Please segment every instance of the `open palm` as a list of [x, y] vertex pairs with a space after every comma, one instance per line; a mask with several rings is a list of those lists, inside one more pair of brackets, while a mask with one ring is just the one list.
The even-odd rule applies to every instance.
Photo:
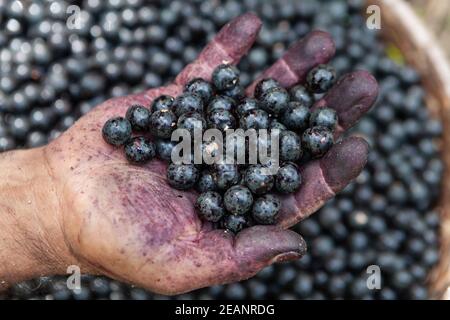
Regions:
[[[165, 175], [167, 164], [155, 159], [145, 166], [129, 165], [122, 152], [104, 142], [101, 135], [101, 129], [105, 121], [114, 116], [123, 116], [130, 105], [139, 104], [149, 106], [154, 98], [162, 94], [178, 95], [187, 81], [195, 77], [202, 77], [209, 80], [212, 70], [221, 63], [237, 63], [250, 48], [262, 23], [254, 14], [248, 13], [227, 24], [201, 53], [197, 60], [184, 69], [172, 84], [134, 95], [108, 100], [83, 117], [68, 131], [44, 149], [58, 193], [62, 230], [66, 244], [85, 272], [100, 274], [142, 286], [159, 293], [174, 294], [210, 285], [235, 281], [250, 277], [268, 264], [301, 257], [307, 248], [303, 240], [298, 234], [286, 229], [312, 213], [359, 174], [366, 161], [368, 149], [366, 142], [359, 138], [348, 138], [336, 144], [325, 157], [302, 167], [303, 185], [297, 193], [283, 198], [283, 207], [276, 226], [255, 226], [244, 230], [235, 236], [223, 230], [215, 230], [200, 221], [194, 209], [195, 193], [178, 191], [168, 186]], [[329, 35], [320, 31], [316, 31], [292, 45], [283, 57], [263, 73], [259, 78], [274, 77], [286, 88], [303, 82], [308, 71], [316, 65], [329, 61], [335, 53], [334, 45]], [[350, 127], [372, 106], [377, 94], [377, 84], [373, 77], [361, 71], [344, 76], [314, 107], [325, 105], [336, 109], [339, 116], [339, 134]], [[247, 90], [248, 95], [252, 93], [253, 84]]]

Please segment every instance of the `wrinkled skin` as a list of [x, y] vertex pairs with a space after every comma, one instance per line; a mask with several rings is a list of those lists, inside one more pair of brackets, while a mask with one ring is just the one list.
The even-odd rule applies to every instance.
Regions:
[[[312, 213], [359, 174], [366, 161], [368, 149], [366, 142], [360, 138], [348, 138], [335, 145], [323, 159], [311, 162], [301, 169], [304, 182], [298, 193], [283, 198], [282, 210], [276, 226], [257, 226], [246, 229], [235, 236], [223, 230], [213, 230], [210, 224], [201, 223], [194, 209], [196, 193], [173, 190], [166, 182], [165, 174], [166, 164], [157, 159], [144, 166], [129, 165], [122, 151], [105, 143], [101, 135], [101, 129], [106, 120], [114, 116], [124, 116], [129, 105], [140, 104], [148, 106], [154, 98], [162, 94], [177, 95], [182, 92], [184, 83], [197, 76], [209, 80], [214, 67], [223, 62], [236, 63], [250, 48], [261, 25], [260, 20], [253, 14], [246, 14], [229, 23], [203, 51], [197, 60], [185, 68], [172, 84], [139, 94], [108, 100], [80, 119], [64, 134], [44, 149], [58, 195], [62, 229], [66, 244], [84, 272], [102, 274], [147, 288], [152, 291], [165, 294], [175, 294], [210, 285], [235, 281], [251, 277], [268, 264], [299, 258], [305, 253], [306, 246], [301, 236], [287, 229]], [[316, 31], [294, 44], [281, 59], [263, 73], [262, 77], [274, 77], [286, 88], [305, 81], [307, 70], [331, 59], [335, 51], [333, 42], [327, 33]], [[364, 72], [357, 72], [343, 77], [315, 107], [326, 105], [337, 110], [340, 121], [338, 131], [340, 133], [354, 124], [372, 105], [377, 95], [377, 84], [373, 77]], [[254, 84], [247, 89], [247, 94], [252, 94]]]

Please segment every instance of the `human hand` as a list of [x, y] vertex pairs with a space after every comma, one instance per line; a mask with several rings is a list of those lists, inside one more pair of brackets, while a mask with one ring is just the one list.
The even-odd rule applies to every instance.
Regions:
[[[287, 229], [314, 212], [358, 175], [367, 160], [368, 144], [361, 138], [348, 138], [337, 144], [322, 159], [313, 161], [302, 167], [303, 185], [297, 193], [283, 198], [283, 205], [276, 226], [255, 226], [244, 230], [235, 236], [223, 230], [213, 230], [209, 224], [203, 224], [194, 210], [195, 193], [173, 190], [166, 182], [166, 164], [156, 159], [143, 166], [130, 165], [122, 153], [104, 142], [101, 135], [101, 129], [106, 120], [114, 116], [123, 116], [130, 105], [139, 104], [149, 106], [152, 100], [162, 94], [176, 96], [181, 93], [186, 82], [196, 76], [209, 80], [213, 69], [223, 62], [236, 64], [250, 48], [261, 25], [260, 19], [250, 13], [237, 18], [224, 27], [202, 52], [196, 61], [187, 66], [172, 84], [138, 94], [108, 100], [83, 117], [58, 139], [42, 149], [45, 163], [49, 170], [58, 201], [53, 208], [58, 227], [54, 238], [64, 242], [64, 251], [68, 253], [57, 263], [78, 264], [83, 272], [102, 274], [120, 280], [133, 283], [158, 293], [175, 294], [210, 285], [236, 281], [250, 277], [270, 263], [300, 258], [307, 249], [303, 239], [297, 234]], [[335, 48], [330, 36], [323, 32], [315, 31], [293, 45], [282, 58], [264, 72], [259, 78], [274, 77], [286, 88], [304, 82], [307, 72], [316, 65], [328, 62], [334, 54]], [[335, 109], [339, 117], [338, 135], [352, 126], [372, 105], [377, 95], [377, 83], [369, 73], [360, 71], [344, 76], [314, 107], [326, 105]], [[252, 93], [254, 84], [247, 89], [247, 95]]]

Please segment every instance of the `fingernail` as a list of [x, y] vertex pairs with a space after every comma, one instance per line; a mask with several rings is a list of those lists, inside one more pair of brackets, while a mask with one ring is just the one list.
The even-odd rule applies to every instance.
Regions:
[[344, 75], [326, 95], [326, 96], [315, 104], [312, 109], [316, 109], [320, 107], [327, 106], [335, 109], [339, 116], [339, 121], [340, 125], [347, 129], [354, 125], [361, 116], [369, 110], [375, 101], [378, 95], [378, 85], [376, 79], [369, 73], [365, 71], [357, 71], [355, 72]]
[[286, 252], [278, 255], [273, 258], [273, 263], [280, 263], [292, 261], [297, 260], [303, 256], [297, 252], [293, 252], [293, 251], [291, 252]]
[[220, 43], [222, 47], [226, 48], [228, 54], [232, 57], [236, 57], [241, 55], [249, 50], [254, 41], [257, 36], [258, 32], [262, 25], [261, 21], [255, 13], [247, 13], [236, 18], [223, 28], [216, 37], [216, 41]]
[[348, 184], [352, 180], [357, 177], [367, 162], [368, 151], [369, 147], [367, 142], [363, 139], [358, 137], [350, 137], [334, 145], [332, 149], [320, 161], [320, 165], [324, 178], [328, 185], [334, 192], [338, 192]]
[[[326, 63], [335, 55], [335, 44], [330, 34], [322, 31], [313, 31], [293, 45], [283, 56], [284, 61], [297, 76], [296, 82], [303, 82], [305, 79], [308, 71], [316, 65]], [[289, 87], [294, 84], [288, 83]]]

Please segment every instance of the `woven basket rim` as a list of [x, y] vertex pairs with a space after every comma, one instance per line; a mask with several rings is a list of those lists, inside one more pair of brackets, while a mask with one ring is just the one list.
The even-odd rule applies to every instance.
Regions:
[[441, 222], [439, 234], [440, 240], [440, 260], [427, 277], [432, 299], [450, 299], [450, 177], [447, 172], [450, 167], [450, 67], [447, 59], [437, 40], [414, 11], [410, 4], [403, 0], [367, 0], [367, 5], [376, 5], [380, 7], [381, 17], [381, 33], [384, 39], [392, 43], [400, 49], [408, 63], [416, 68], [420, 75], [426, 91], [426, 103], [433, 116], [441, 118], [444, 130], [440, 152], [446, 168], [441, 191], [441, 198], [436, 208], [441, 216]]

